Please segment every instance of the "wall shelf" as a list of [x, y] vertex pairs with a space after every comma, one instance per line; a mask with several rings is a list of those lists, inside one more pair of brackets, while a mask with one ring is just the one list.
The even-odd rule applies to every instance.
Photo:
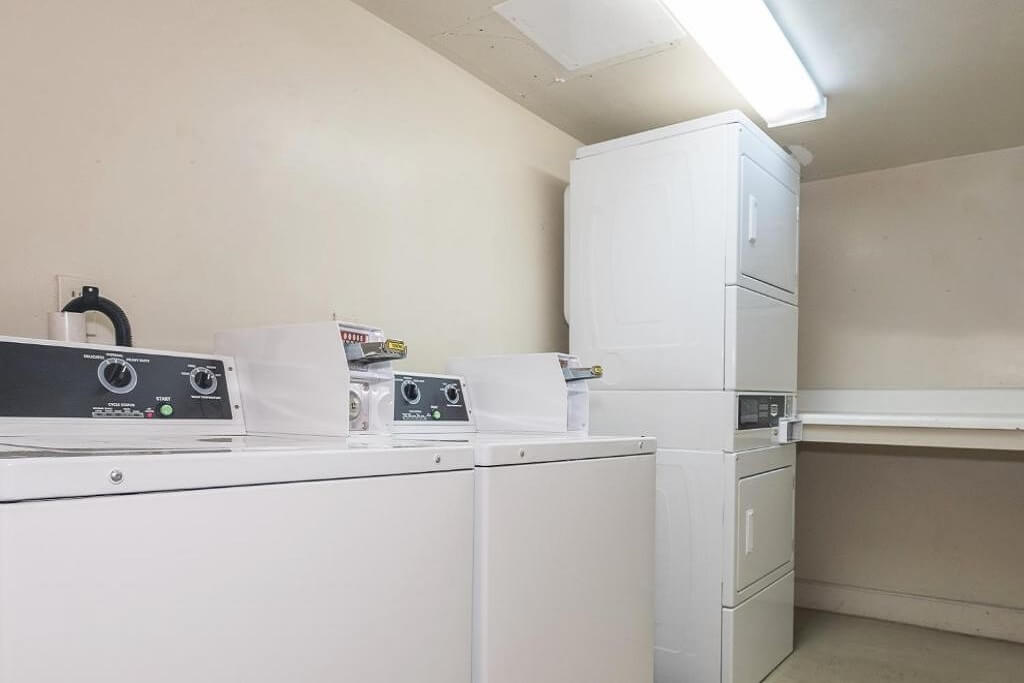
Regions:
[[800, 413], [804, 423], [804, 442], [847, 443], [982, 449], [1024, 450], [1024, 388], [1000, 389], [904, 390], [801, 390], [799, 394]]

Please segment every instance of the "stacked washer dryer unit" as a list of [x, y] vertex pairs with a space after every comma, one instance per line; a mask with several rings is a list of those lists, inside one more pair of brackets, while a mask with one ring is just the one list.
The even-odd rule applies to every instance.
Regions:
[[762, 679], [792, 651], [795, 440], [800, 439], [796, 408], [797, 294], [799, 165], [740, 112], [730, 112], [582, 148], [573, 162], [567, 206], [566, 300], [572, 350], [609, 368], [591, 392], [591, 422], [594, 433], [638, 432], [658, 434], [657, 588], [655, 679], [658, 683], [710, 682], [753, 683]]
[[76, 680], [128, 683], [331, 681], [468, 681], [472, 544], [472, 450], [440, 444], [399, 449], [352, 447], [345, 439], [246, 435], [236, 364], [228, 357], [0, 337], [0, 554], [0, 683], [53, 683]]
[[654, 454], [656, 443], [652, 437], [587, 437], [587, 383], [600, 369], [581, 368], [574, 357], [549, 353], [450, 360], [448, 376], [396, 372], [394, 432], [422, 439], [467, 439], [476, 446], [473, 672], [474, 683], [564, 683], [568, 681], [619, 683], [653, 679]]

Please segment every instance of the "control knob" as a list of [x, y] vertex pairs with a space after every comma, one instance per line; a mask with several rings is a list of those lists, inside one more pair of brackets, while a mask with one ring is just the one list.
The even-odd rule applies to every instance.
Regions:
[[193, 370], [190, 374], [190, 384], [195, 391], [202, 395], [207, 395], [211, 394], [216, 390], [218, 382], [215, 374], [207, 368], [200, 367]]
[[401, 386], [401, 390], [403, 397], [408, 404], [415, 405], [421, 400], [421, 393], [420, 388], [416, 385], [414, 381], [406, 379]]
[[457, 384], [447, 384], [444, 389], [444, 395], [449, 404], [455, 405], [461, 400], [461, 394]]
[[97, 374], [100, 384], [107, 390], [113, 393], [122, 394], [128, 393], [134, 389], [139, 378], [133, 366], [122, 358], [111, 357], [106, 359], [99, 364]]

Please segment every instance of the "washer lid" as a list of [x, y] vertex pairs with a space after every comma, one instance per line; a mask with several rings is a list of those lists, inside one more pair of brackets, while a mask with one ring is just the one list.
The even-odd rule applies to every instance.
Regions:
[[307, 437], [249, 437], [211, 437], [150, 439], [141, 443], [136, 439], [97, 439], [60, 437], [11, 440], [0, 438], [0, 502], [240, 486], [447, 471], [472, 468], [474, 451], [467, 446], [411, 441], [390, 445], [362, 443], [341, 438]]
[[630, 437], [536, 434], [495, 433], [478, 435], [472, 440], [476, 445], [475, 463], [483, 467], [642, 455], [655, 453], [657, 446], [656, 438], [639, 436]]

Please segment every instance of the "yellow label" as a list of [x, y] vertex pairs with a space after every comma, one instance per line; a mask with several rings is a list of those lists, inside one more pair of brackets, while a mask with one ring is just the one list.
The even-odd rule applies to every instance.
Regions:
[[396, 353], [407, 353], [407, 345], [404, 341], [392, 339], [385, 340], [385, 348], [390, 351]]

